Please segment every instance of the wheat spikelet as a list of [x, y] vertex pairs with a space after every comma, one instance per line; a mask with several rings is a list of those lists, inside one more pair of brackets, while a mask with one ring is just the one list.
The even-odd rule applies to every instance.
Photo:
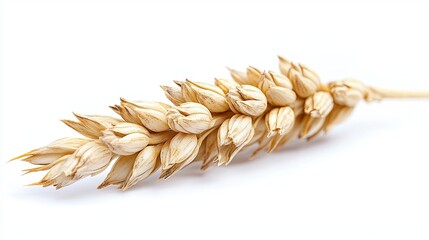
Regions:
[[264, 71], [249, 66], [245, 72], [230, 69], [232, 79], [215, 79], [214, 85], [188, 80], [175, 82], [178, 87], [161, 86], [172, 105], [157, 102], [131, 101], [121, 98], [120, 104], [111, 107], [121, 118], [106, 116], [74, 114], [77, 120], [63, 120], [64, 123], [87, 138], [64, 138], [16, 157], [37, 166], [23, 171], [28, 172], [47, 171], [46, 175], [39, 181], [30, 185], [54, 186], [58, 189], [87, 176], [93, 176], [103, 171], [114, 161], [112, 168], [99, 188], [114, 184], [124, 191], [154, 173], [161, 167], [160, 178], [167, 178], [193, 162], [201, 161], [203, 170], [214, 164], [227, 165], [241, 149], [254, 144], [259, 144], [253, 156], [262, 151], [269, 152], [275, 151], [294, 139], [311, 139], [346, 119], [360, 101], [370, 101], [393, 97], [429, 97], [427, 92], [395, 92], [369, 87], [356, 80], [348, 79], [323, 84], [315, 71], [304, 65], [279, 57], [280, 72]]

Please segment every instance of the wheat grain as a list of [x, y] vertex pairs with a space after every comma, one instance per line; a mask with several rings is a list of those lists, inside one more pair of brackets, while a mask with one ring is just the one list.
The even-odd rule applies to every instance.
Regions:
[[75, 114], [77, 121], [63, 120], [64, 123], [88, 138], [64, 138], [37, 149], [28, 152], [15, 158], [38, 166], [23, 171], [28, 172], [47, 171], [46, 175], [39, 181], [30, 185], [54, 186], [58, 189], [73, 183], [82, 178], [95, 175], [105, 170], [111, 162], [116, 161], [99, 189], [114, 184], [124, 191], [152, 174], [161, 167], [161, 178], [167, 178], [193, 162], [202, 161], [202, 169], [206, 169], [214, 163], [221, 165], [230, 163], [238, 152], [244, 148], [254, 144], [259, 144], [253, 156], [262, 151], [271, 152], [280, 148], [285, 144], [297, 138], [312, 139], [323, 131], [327, 132], [332, 126], [345, 120], [360, 101], [371, 101], [385, 98], [418, 97], [429, 97], [428, 92], [411, 92], [391, 91], [369, 87], [356, 80], [348, 79], [322, 84], [316, 72], [303, 64], [297, 64], [279, 56], [280, 73], [264, 71], [249, 66], [245, 72], [229, 69], [233, 80], [215, 78], [215, 85], [191, 81], [175, 81], [178, 87], [161, 86], [166, 96], [175, 106], [158, 102], [132, 101], [121, 98], [120, 104], [111, 107], [122, 119], [105, 116]]

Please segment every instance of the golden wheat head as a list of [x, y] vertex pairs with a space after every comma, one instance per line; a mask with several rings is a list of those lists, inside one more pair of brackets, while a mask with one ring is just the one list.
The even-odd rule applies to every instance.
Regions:
[[75, 114], [76, 120], [62, 120], [65, 124], [86, 137], [84, 138], [63, 138], [37, 149], [28, 152], [15, 158], [38, 166], [23, 171], [28, 172], [47, 171], [46, 175], [39, 181], [30, 185], [54, 186], [58, 189], [85, 177], [95, 175], [105, 170], [114, 161], [112, 168], [99, 188], [114, 184], [124, 191], [154, 173], [160, 168], [160, 178], [167, 178], [193, 162], [201, 161], [201, 169], [206, 169], [212, 165], [228, 165], [242, 149], [254, 144], [258, 144], [253, 156], [262, 151], [270, 153], [280, 148], [290, 141], [298, 138], [310, 140], [322, 132], [327, 132], [330, 128], [346, 119], [360, 101], [370, 101], [390, 97], [428, 97], [427, 93], [409, 93], [387, 91], [366, 86], [357, 80], [347, 79], [323, 84], [315, 71], [305, 65], [292, 62], [279, 56], [280, 72], [264, 71], [249, 66], [245, 72], [230, 69], [232, 80], [215, 78], [214, 85], [190, 80], [175, 81], [176, 87], [161, 86], [172, 105], [159, 102], [131, 101], [121, 98], [120, 104], [111, 107], [120, 117]]

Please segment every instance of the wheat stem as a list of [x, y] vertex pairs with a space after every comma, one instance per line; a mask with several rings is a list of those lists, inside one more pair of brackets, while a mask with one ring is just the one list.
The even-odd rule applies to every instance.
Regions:
[[380, 88], [370, 88], [383, 99], [390, 98], [429, 98], [429, 91], [411, 91], [395, 90]]

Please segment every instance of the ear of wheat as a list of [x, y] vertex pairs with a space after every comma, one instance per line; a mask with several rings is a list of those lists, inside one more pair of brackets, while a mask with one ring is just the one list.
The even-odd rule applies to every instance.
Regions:
[[120, 105], [110, 106], [121, 118], [107, 116], [74, 114], [77, 120], [62, 120], [67, 125], [87, 138], [63, 138], [14, 158], [22, 160], [37, 166], [23, 171], [26, 173], [46, 171], [46, 175], [39, 181], [30, 185], [54, 186], [58, 189], [71, 184], [82, 178], [96, 175], [107, 169], [111, 162], [115, 162], [106, 178], [98, 188], [114, 184], [124, 191], [154, 173], [160, 168], [160, 178], [166, 179], [193, 162], [201, 161], [201, 168], [206, 169], [213, 165], [228, 165], [242, 149], [254, 144], [258, 144], [253, 156], [262, 151], [269, 153], [278, 149], [295, 138], [311, 139], [346, 119], [360, 101], [371, 101], [394, 97], [429, 97], [428, 92], [402, 92], [388, 91], [367, 86], [354, 79], [346, 79], [323, 84], [315, 71], [305, 65], [292, 62], [279, 56], [280, 73], [271, 71], [263, 71], [249, 66], [245, 72], [229, 69], [233, 80], [216, 78], [214, 85], [189, 80], [175, 81], [176, 87], [160, 86], [173, 105], [158, 102], [132, 101], [121, 98]]

